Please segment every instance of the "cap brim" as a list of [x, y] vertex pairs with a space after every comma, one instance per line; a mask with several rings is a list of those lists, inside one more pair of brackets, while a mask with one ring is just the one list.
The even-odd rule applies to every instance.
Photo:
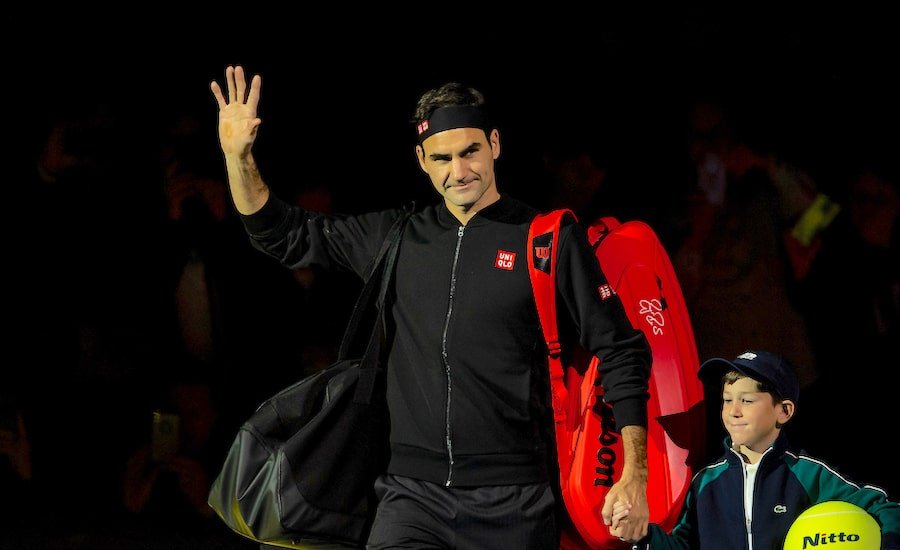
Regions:
[[727, 372], [733, 370], [759, 381], [764, 381], [773, 386], [777, 386], [769, 377], [746, 365], [722, 358], [712, 358], [703, 363], [698, 371], [698, 376], [701, 380], [715, 383], [720, 381], [721, 377]]
[[745, 374], [745, 370], [731, 361], [723, 358], [711, 358], [702, 363], [698, 371], [698, 376], [701, 380], [709, 382], [718, 382], [722, 375], [726, 372], [732, 370], [736, 370]]

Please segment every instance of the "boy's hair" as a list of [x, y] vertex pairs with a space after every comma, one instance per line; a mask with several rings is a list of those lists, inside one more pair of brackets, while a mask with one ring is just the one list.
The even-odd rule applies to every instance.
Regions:
[[771, 395], [774, 403], [778, 404], [784, 401], [785, 397], [781, 395], [773, 385], [765, 381], [753, 377], [736, 370], [731, 370], [723, 375], [722, 380], [723, 384], [734, 384], [738, 379], [747, 378], [756, 382], [758, 391], [763, 393], [767, 393]]

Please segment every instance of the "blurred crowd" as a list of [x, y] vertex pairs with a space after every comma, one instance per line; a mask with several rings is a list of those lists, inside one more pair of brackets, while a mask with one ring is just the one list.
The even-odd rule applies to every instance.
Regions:
[[[116, 107], [101, 102], [52, 114], [36, 133], [31, 153], [17, 174], [29, 219], [14, 236], [14, 343], [25, 352], [7, 363], [0, 382], [0, 515], [7, 524], [0, 532], [0, 547], [81, 548], [251, 548], [255, 545], [227, 531], [205, 504], [207, 490], [239, 425], [268, 395], [332, 362], [360, 282], [351, 276], [285, 270], [251, 248], [230, 202], [210, 117], [186, 110], [136, 129]], [[574, 209], [583, 224], [602, 216], [646, 220], [657, 230], [673, 261], [687, 303], [700, 357], [732, 357], [750, 345], [782, 354], [801, 367], [802, 407], [789, 437], [850, 475], [900, 494], [900, 484], [881, 442], [893, 414], [888, 394], [896, 367], [900, 301], [897, 218], [900, 207], [897, 162], [874, 149], [853, 152], [834, 170], [828, 158], [809, 159], [782, 148], [720, 101], [698, 100], [683, 109], [683, 137], [653, 181], [641, 180], [599, 139], [562, 139], [540, 150], [540, 169], [528, 173], [527, 183], [500, 174], [501, 192], [522, 196], [541, 209], [564, 206]], [[361, 210], [326, 183], [302, 181], [279, 186], [279, 195], [319, 212]], [[163, 412], [177, 418], [174, 448], [160, 452], [163, 435], [152, 419]], [[717, 419], [710, 424], [710, 453], [719, 451]]]

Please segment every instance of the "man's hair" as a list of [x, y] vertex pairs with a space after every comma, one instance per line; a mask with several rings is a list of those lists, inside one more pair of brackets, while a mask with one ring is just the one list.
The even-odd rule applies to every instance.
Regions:
[[439, 87], [426, 91], [419, 99], [411, 122], [416, 125], [430, 118], [434, 111], [439, 108], [453, 106], [471, 106], [486, 110], [486, 102], [482, 93], [475, 89], [456, 82], [449, 82]]

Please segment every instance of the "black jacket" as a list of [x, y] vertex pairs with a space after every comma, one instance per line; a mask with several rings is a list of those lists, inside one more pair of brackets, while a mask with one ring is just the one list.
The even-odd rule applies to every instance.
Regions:
[[[451, 486], [503, 485], [547, 480], [547, 452], [554, 439], [547, 437], [549, 410], [546, 351], [527, 268], [526, 242], [530, 222], [537, 211], [514, 199], [505, 196], [461, 226], [442, 202], [414, 213], [406, 227], [397, 262], [391, 306], [393, 328], [387, 351], [387, 391], [391, 422], [391, 459], [388, 472]], [[652, 352], [642, 332], [633, 329], [618, 298], [601, 300], [597, 288], [605, 282], [583, 228], [573, 223], [560, 232], [558, 284], [561, 324], [572, 326], [580, 335], [580, 344], [600, 357], [606, 400], [612, 403], [618, 426], [647, 424], [647, 392]], [[400, 210], [389, 210], [353, 216], [328, 216], [309, 212], [272, 198], [257, 214], [242, 217], [254, 245], [290, 267], [311, 266], [351, 270], [362, 276]]]

